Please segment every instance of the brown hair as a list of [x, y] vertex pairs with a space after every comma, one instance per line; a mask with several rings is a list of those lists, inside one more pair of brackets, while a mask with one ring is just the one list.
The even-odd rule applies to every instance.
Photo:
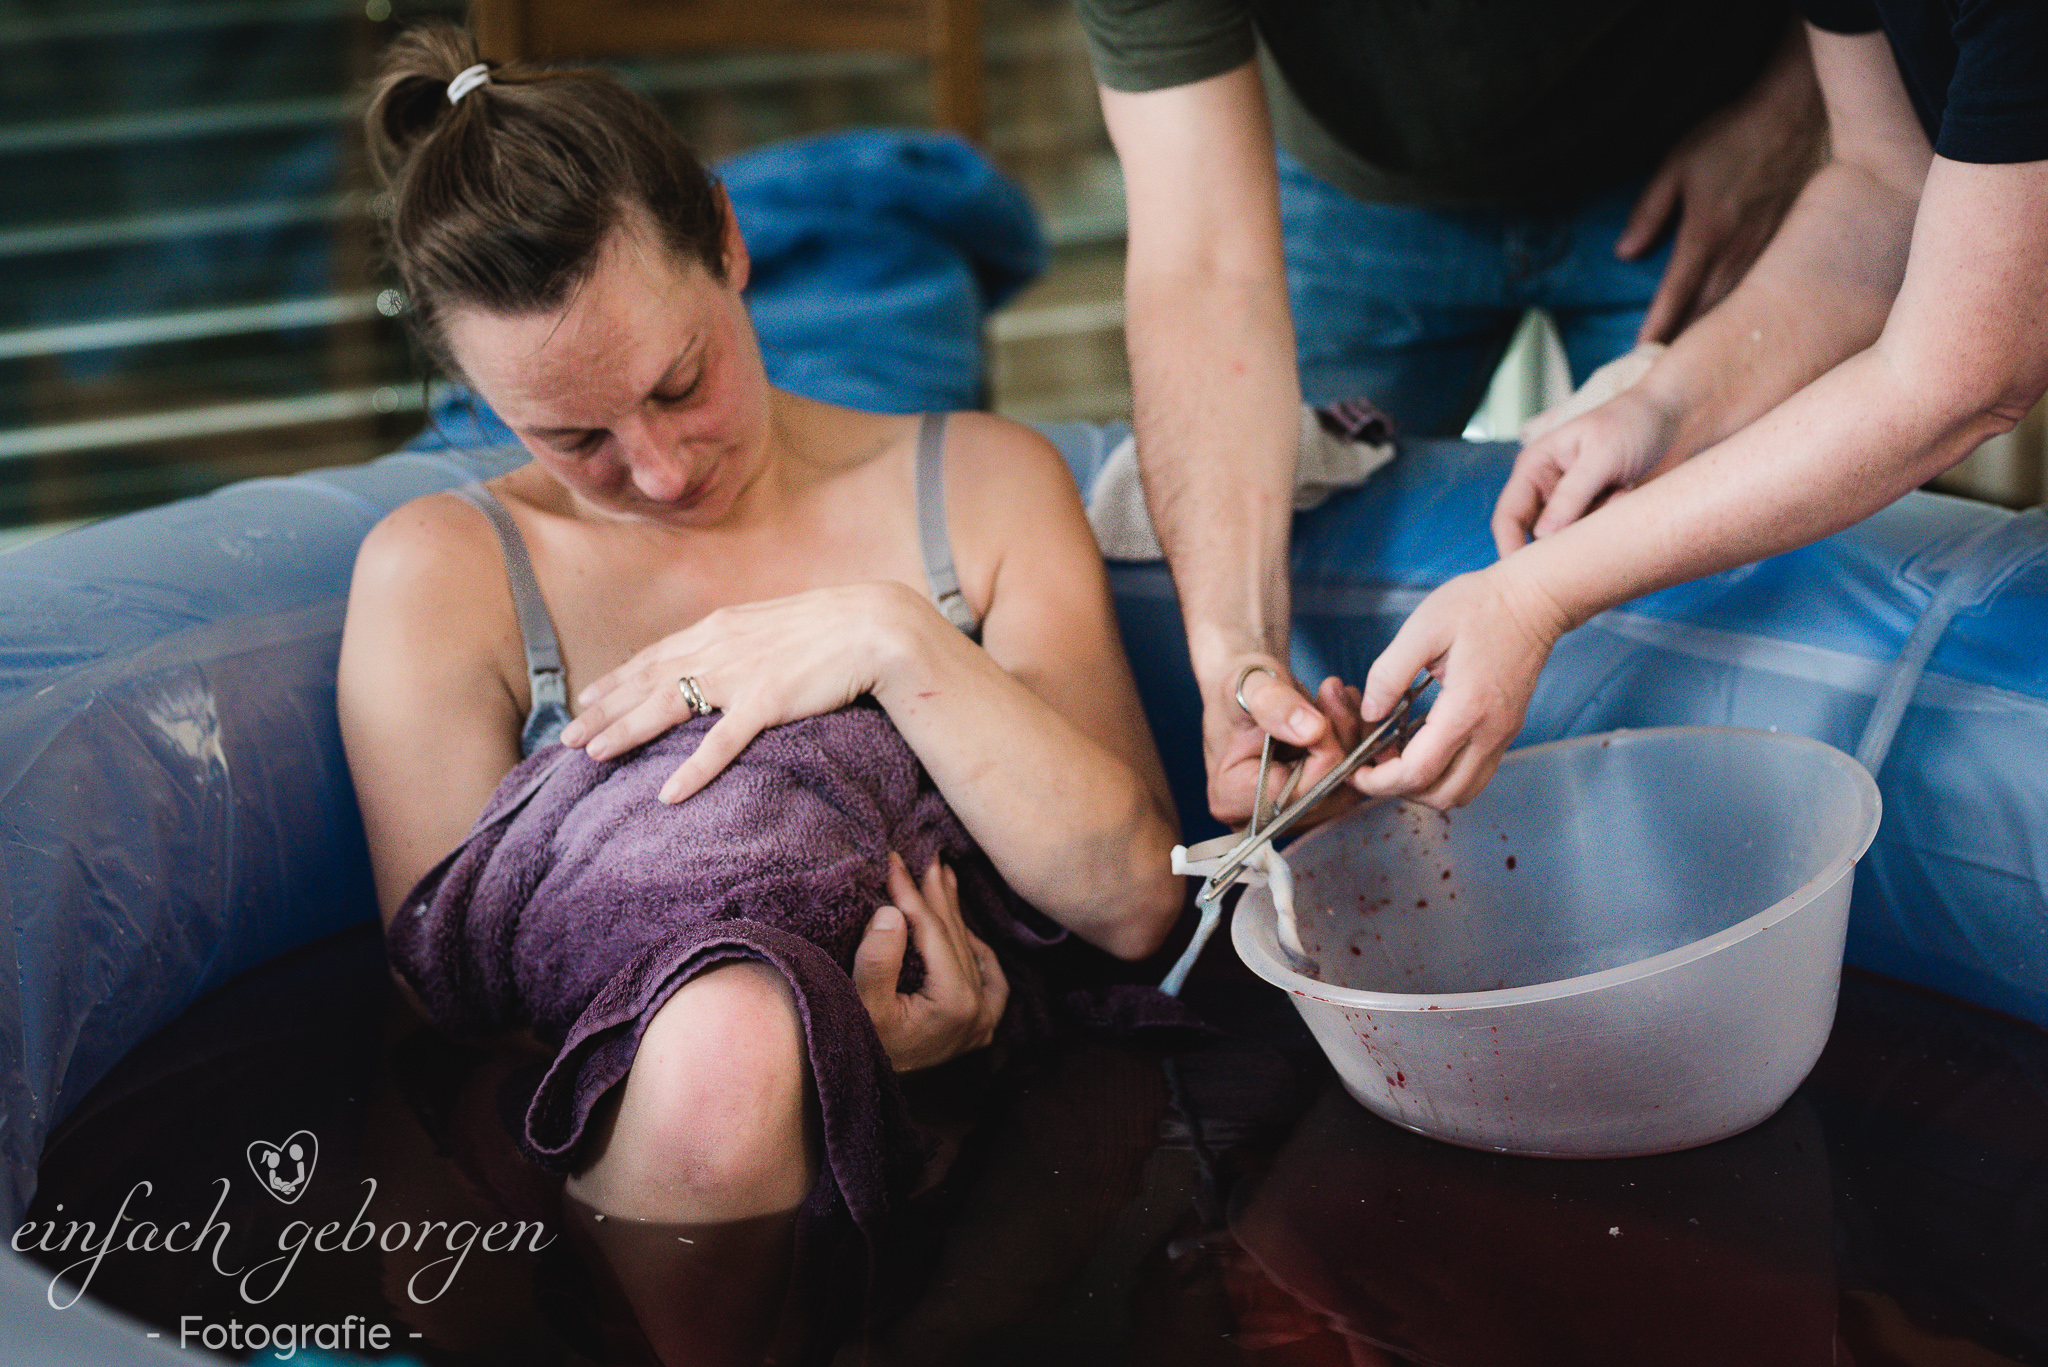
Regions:
[[366, 117], [370, 153], [387, 190], [383, 207], [388, 250], [406, 292], [413, 327], [430, 355], [455, 374], [437, 321], [448, 306], [467, 305], [510, 315], [558, 306], [587, 275], [606, 236], [636, 208], [644, 209], [678, 261], [699, 263], [722, 281], [726, 209], [710, 175], [652, 104], [605, 71], [491, 66], [490, 81], [449, 104], [448, 83], [480, 60], [472, 36], [449, 25], [410, 30], [394, 41], [381, 60]]

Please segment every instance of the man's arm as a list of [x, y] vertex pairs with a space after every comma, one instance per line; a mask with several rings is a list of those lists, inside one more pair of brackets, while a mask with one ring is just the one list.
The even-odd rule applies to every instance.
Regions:
[[1275, 155], [1257, 66], [1249, 63], [1204, 81], [1142, 94], [1101, 89], [1106, 122], [1123, 166], [1128, 207], [1126, 330], [1133, 380], [1137, 448], [1147, 501], [1180, 597], [1195, 674], [1202, 691], [1210, 805], [1222, 820], [1242, 820], [1250, 809], [1262, 730], [1236, 706], [1233, 690], [1243, 669], [1264, 666], [1246, 680], [1242, 696], [1259, 723], [1282, 738], [1336, 752], [1327, 720], [1286, 681], [1290, 611], [1287, 563], [1300, 397], [1282, 251]]
[[1677, 143], [1644, 188], [1615, 247], [1617, 257], [1633, 260], [1649, 252], [1676, 213], [1671, 255], [1639, 331], [1638, 342], [1665, 341], [1728, 295], [1756, 260], [1821, 160], [1826, 141], [1826, 120], [1803, 23], [1793, 16], [1776, 51], [1748, 89], [1731, 104], [1708, 115]]
[[[1419, 794], [1438, 807], [1466, 802], [1483, 786], [1520, 723], [1542, 661], [1561, 632], [1635, 596], [1801, 546], [1861, 520], [2016, 423], [2048, 385], [2048, 162], [1984, 165], [1933, 159], [1920, 192], [1903, 283], [1876, 340], [1693, 459], [1483, 571], [1452, 580], [1419, 607], [1367, 677], [1366, 716], [1384, 715], [1414, 670], [1433, 667], [1444, 679], [1444, 694], [1403, 756], [1362, 773], [1358, 784], [1368, 792]], [[1836, 124], [1837, 156], [1882, 177], [1904, 171], [1926, 143], [1916, 123], [1881, 118], [1905, 102], [1885, 39], [1816, 36], [1816, 57]], [[1855, 262], [1890, 250], [1845, 222], [1836, 249], [1838, 287]], [[1721, 399], [1724, 414], [1744, 409], [1739, 383], [1717, 387], [1703, 374], [1691, 392]], [[1838, 295], [1787, 296], [1806, 310], [1832, 307]], [[1758, 325], [1788, 328], [1808, 320], [1757, 316]], [[1854, 99], [1888, 84], [1890, 99]]]
[[1671, 468], [1751, 422], [1879, 336], [1903, 278], [1921, 187], [1932, 153], [1911, 109], [1882, 33], [1852, 37], [1815, 33], [1814, 57], [1825, 69], [1824, 90], [1835, 141], [1833, 160], [1810, 180], [1773, 241], [1733, 294], [1681, 334], [1638, 383], [1609, 403], [1525, 446], [1496, 507], [1492, 528], [1503, 556], [1532, 535], [1545, 537], [1584, 514], [1602, 495]]

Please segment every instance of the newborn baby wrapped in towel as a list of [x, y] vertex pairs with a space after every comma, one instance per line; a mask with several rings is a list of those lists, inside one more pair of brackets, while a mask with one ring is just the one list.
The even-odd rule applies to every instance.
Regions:
[[[890, 1063], [849, 974], [855, 949], [874, 910], [887, 902], [888, 854], [921, 871], [935, 856], [957, 872], [962, 918], [994, 950], [1012, 987], [997, 1039], [1019, 1042], [1049, 1031], [1054, 995], [1018, 951], [1063, 940], [1065, 931], [1024, 904], [1003, 884], [881, 708], [865, 702], [763, 732], [703, 791], [673, 807], [657, 801], [659, 787], [717, 719], [703, 716], [618, 759], [598, 763], [559, 745], [539, 750], [505, 777], [469, 835], [409, 893], [387, 931], [390, 958], [438, 1025], [462, 1034], [526, 1027], [557, 1052], [526, 1112], [522, 1144], [545, 1166], [572, 1170], [598, 1100], [626, 1077], [649, 1019], [684, 982], [721, 963], [744, 958], [770, 965], [788, 980], [802, 1025], [823, 1127], [822, 1196], [837, 1195], [863, 1229], [919, 1177], [925, 1146], [908, 1115]], [[1118, 987], [1061, 1003], [1100, 1023], [1126, 1027], [1191, 1022], [1175, 1002], [1146, 988]], [[914, 992], [924, 970], [911, 945], [898, 989]]]

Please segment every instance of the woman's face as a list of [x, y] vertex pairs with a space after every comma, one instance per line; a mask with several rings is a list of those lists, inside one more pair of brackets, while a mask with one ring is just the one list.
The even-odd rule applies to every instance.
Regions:
[[445, 316], [446, 339], [462, 372], [539, 461], [585, 506], [602, 515], [681, 526], [711, 526], [722, 522], [766, 462], [769, 388], [741, 296], [748, 263], [736, 231], [729, 231], [727, 280], [720, 282], [698, 263], [678, 263], [637, 213], [607, 239], [589, 276], [561, 308], [528, 315], [500, 315], [473, 308], [452, 308]]

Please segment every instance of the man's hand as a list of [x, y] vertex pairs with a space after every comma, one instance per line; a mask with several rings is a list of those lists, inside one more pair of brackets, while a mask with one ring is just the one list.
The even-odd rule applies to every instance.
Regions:
[[1767, 245], [1798, 193], [1820, 163], [1826, 142], [1826, 120], [1802, 27], [1795, 21], [1778, 53], [1748, 91], [1733, 104], [1707, 117], [1671, 150], [1638, 199], [1614, 251], [1624, 261], [1642, 257], [1661, 238], [1674, 212], [1678, 215], [1671, 257], [1640, 329], [1637, 341], [1666, 341], [1730, 293]]
[[[894, 1068], [903, 1073], [937, 1065], [989, 1044], [1008, 1001], [1008, 983], [992, 950], [966, 927], [959, 911], [956, 875], [935, 860], [926, 872], [921, 892], [898, 856], [890, 854], [889, 889], [894, 903], [878, 909], [856, 951], [852, 977]], [[907, 945], [913, 935], [926, 967], [925, 980], [917, 994], [900, 994], [896, 989]]]
[[[1304, 789], [1345, 756], [1360, 734], [1358, 712], [1361, 695], [1333, 676], [1324, 680], [1313, 699], [1306, 698], [1281, 664], [1267, 656], [1248, 656], [1221, 682], [1214, 695], [1205, 699], [1204, 738], [1212, 815], [1234, 827], [1244, 825], [1251, 815], [1261, 751], [1268, 733], [1291, 749], [1287, 765], [1276, 760], [1268, 779], [1267, 802], [1271, 807], [1296, 760], [1308, 766], [1295, 788]], [[1318, 821], [1336, 813], [1318, 811]]]
[[[1259, 68], [1251, 60], [1231, 71], [1190, 84], [1139, 93], [1102, 89], [1104, 119], [1124, 171], [1127, 203], [1126, 330], [1133, 386], [1133, 419], [1145, 496], [1179, 596], [1203, 707], [1203, 737], [1210, 808], [1233, 825], [1249, 815], [1263, 729], [1243, 714], [1232, 695], [1241, 668], [1257, 662], [1284, 680], [1289, 608], [1288, 553], [1301, 401], [1283, 254], [1274, 145]], [[1328, 744], [1328, 730], [1305, 700], [1271, 677], [1257, 673], [1245, 682], [1245, 700], [1283, 742], [1310, 747]], [[1291, 727], [1286, 720], [1298, 707], [1307, 716]]]

